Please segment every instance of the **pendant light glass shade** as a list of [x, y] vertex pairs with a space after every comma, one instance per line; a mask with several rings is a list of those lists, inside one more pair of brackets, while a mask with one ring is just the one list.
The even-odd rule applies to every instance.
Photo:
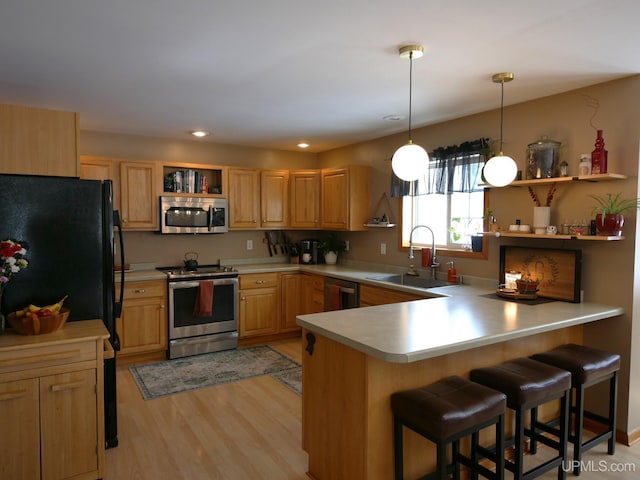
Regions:
[[500, 140], [500, 154], [489, 159], [486, 163], [483, 170], [483, 175], [486, 182], [492, 186], [499, 187], [503, 187], [511, 183], [517, 177], [517, 164], [512, 158], [503, 154], [502, 147], [503, 139], [504, 83], [514, 80], [514, 74], [509, 72], [494, 74], [491, 80], [495, 83], [501, 83], [501, 107]]
[[407, 144], [397, 149], [392, 158], [392, 169], [396, 176], [405, 181], [412, 181], [417, 180], [421, 175], [426, 175], [428, 168], [429, 157], [424, 148], [409, 141]]
[[425, 149], [418, 145], [413, 143], [411, 137], [411, 118], [412, 82], [412, 63], [414, 58], [420, 58], [423, 54], [423, 47], [420, 45], [409, 45], [400, 48], [399, 53], [402, 58], [408, 58], [410, 61], [410, 77], [409, 100], [409, 139], [408, 143], [397, 149], [392, 158], [392, 169], [395, 175], [401, 179], [407, 181], [413, 181], [426, 174], [428, 170], [429, 157]]
[[497, 187], [502, 187], [508, 185], [516, 178], [517, 172], [517, 165], [513, 159], [500, 153], [500, 154], [493, 157], [486, 162], [483, 171], [484, 179], [491, 185]]

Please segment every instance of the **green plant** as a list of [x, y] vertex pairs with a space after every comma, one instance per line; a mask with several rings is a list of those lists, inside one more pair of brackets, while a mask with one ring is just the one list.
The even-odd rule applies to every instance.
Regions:
[[342, 240], [337, 237], [334, 233], [330, 233], [328, 237], [322, 241], [321, 241], [319, 246], [324, 255], [332, 251], [336, 253], [344, 252], [346, 249], [346, 243]]
[[640, 198], [621, 198], [622, 192], [618, 192], [614, 197], [610, 192], [606, 196], [592, 195], [588, 195], [598, 202], [598, 206], [594, 207], [591, 212], [592, 215], [601, 214], [603, 223], [605, 215], [610, 214], [622, 214], [623, 212], [640, 208]]

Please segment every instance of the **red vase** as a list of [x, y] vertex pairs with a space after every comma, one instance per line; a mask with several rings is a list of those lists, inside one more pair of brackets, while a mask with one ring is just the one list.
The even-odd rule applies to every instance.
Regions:
[[596, 214], [596, 229], [598, 235], [607, 236], [622, 236], [622, 228], [624, 224], [624, 216], [621, 214], [606, 214], [604, 217], [604, 222], [601, 214]]

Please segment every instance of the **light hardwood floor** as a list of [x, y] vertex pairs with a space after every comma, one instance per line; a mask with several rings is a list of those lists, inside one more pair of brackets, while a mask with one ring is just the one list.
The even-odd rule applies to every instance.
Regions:
[[[220, 479], [231, 480], [306, 480], [307, 454], [301, 449], [301, 397], [270, 376], [259, 377], [147, 401], [143, 400], [127, 367], [119, 367], [117, 373], [119, 446], [106, 452], [106, 480]], [[590, 471], [584, 471], [579, 478], [583, 480], [617, 480], [640, 479], [640, 442], [630, 448], [619, 443], [614, 457], [606, 455], [606, 444], [598, 445], [584, 456]], [[299, 340], [275, 343], [271, 345], [297, 361], [301, 360], [301, 344]], [[539, 478], [549, 480], [558, 478], [554, 470]], [[567, 479], [575, 478], [568, 474]]]

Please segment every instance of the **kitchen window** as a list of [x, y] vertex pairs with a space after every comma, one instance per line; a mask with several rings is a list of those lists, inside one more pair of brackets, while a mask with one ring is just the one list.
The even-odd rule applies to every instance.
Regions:
[[[402, 220], [401, 247], [408, 248], [410, 232], [417, 225], [427, 225], [434, 231], [436, 248], [449, 250], [448, 254], [454, 255], [485, 256], [481, 253], [471, 252], [471, 235], [484, 230], [484, 213], [488, 206], [488, 191], [478, 186], [482, 182], [481, 175], [488, 149], [488, 139], [482, 139], [455, 146], [435, 149], [430, 156], [428, 174], [414, 182], [403, 182], [394, 176], [392, 184], [392, 196], [402, 196], [401, 216]], [[414, 246], [431, 246], [431, 233], [426, 229], [417, 229], [413, 236]]]

